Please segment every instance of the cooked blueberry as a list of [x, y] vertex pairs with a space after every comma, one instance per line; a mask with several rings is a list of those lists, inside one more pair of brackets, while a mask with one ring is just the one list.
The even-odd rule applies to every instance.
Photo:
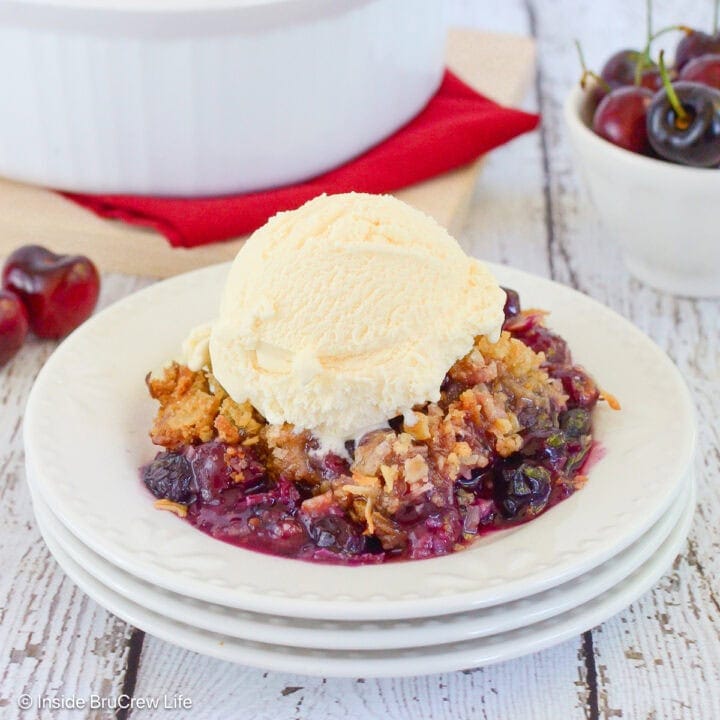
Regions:
[[154, 496], [160, 499], [167, 499], [175, 502], [187, 504], [195, 500], [197, 490], [191, 465], [183, 454], [174, 452], [163, 452], [158, 454], [152, 462], [142, 468], [142, 479], [146, 486]]
[[584, 435], [579, 438], [572, 439], [568, 442], [567, 449], [568, 456], [565, 468], [565, 473], [570, 475], [581, 468], [592, 446], [592, 439], [590, 435]]
[[339, 516], [333, 515], [328, 515], [306, 524], [307, 533], [318, 547], [341, 553], [359, 554], [365, 551], [366, 539], [351, 523]]
[[564, 434], [556, 429], [535, 434], [531, 434], [525, 438], [521, 454], [535, 463], [543, 466], [554, 472], [560, 471], [566, 463], [567, 452]]
[[516, 316], [520, 313], [521, 309], [519, 294], [514, 290], [504, 287], [503, 288], [506, 294], [506, 300], [504, 306], [504, 314], [506, 320]]
[[545, 468], [527, 463], [516, 464], [505, 464], [496, 474], [494, 490], [496, 503], [503, 516], [508, 519], [522, 519], [527, 516], [536, 515], [544, 509], [549, 499], [551, 487], [551, 477], [549, 471]]
[[560, 415], [560, 426], [564, 433], [569, 438], [577, 438], [591, 433], [591, 416], [589, 411], [580, 407], [568, 410]]
[[517, 415], [518, 421], [523, 428], [531, 428], [533, 433], [545, 433], [553, 430], [557, 427], [556, 422], [555, 413], [551, 412], [544, 408], [541, 408], [533, 404], [529, 403], [521, 407]]

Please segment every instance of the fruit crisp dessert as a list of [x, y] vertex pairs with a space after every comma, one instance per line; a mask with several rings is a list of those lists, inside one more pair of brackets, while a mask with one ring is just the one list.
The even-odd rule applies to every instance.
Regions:
[[[192, 335], [183, 360], [146, 379], [150, 394], [159, 404], [150, 438], [163, 449], [140, 473], [158, 508], [169, 510], [212, 537], [249, 549], [311, 561], [357, 564], [439, 556], [462, 549], [480, 535], [531, 520], [583, 486], [592, 439], [592, 411], [600, 398], [616, 405], [573, 360], [565, 341], [546, 327], [542, 310], [521, 310], [517, 293], [491, 284], [491, 277], [430, 219], [391, 198], [349, 195], [318, 198], [299, 210], [279, 215], [249, 240], [234, 263], [217, 323]], [[276, 291], [266, 286], [276, 281], [267, 263], [279, 253], [258, 252], [259, 268], [245, 249], [269, 230], [283, 242], [286, 273]], [[403, 317], [393, 326], [396, 307], [409, 307], [405, 272], [414, 274], [429, 295], [418, 320]], [[464, 272], [470, 275], [462, 295], [450, 297], [462, 317], [433, 319], [429, 309], [445, 299]], [[332, 258], [332, 276], [315, 283], [316, 255], [302, 255], [314, 241]], [[380, 282], [382, 293], [351, 299], [355, 290], [343, 264], [349, 254], [352, 273], [363, 277], [363, 284]], [[450, 362], [416, 340], [422, 333], [439, 332], [455, 359]], [[401, 255], [391, 274], [382, 275], [386, 260], [371, 266], [387, 249], [390, 265]], [[318, 309], [317, 284], [334, 299]], [[308, 325], [302, 334], [291, 331], [299, 313]], [[352, 323], [359, 312], [369, 315], [370, 328]], [[432, 238], [421, 253], [409, 239]], [[273, 335], [272, 318], [281, 318], [284, 334]], [[472, 332], [460, 353], [459, 336]], [[463, 309], [481, 316], [476, 326]], [[346, 321], [331, 317], [339, 305]], [[379, 330], [377, 312], [386, 313]]]

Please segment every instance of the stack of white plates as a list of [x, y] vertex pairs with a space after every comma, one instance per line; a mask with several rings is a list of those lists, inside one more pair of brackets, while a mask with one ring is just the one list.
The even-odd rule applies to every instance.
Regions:
[[198, 652], [262, 668], [328, 676], [402, 676], [475, 667], [543, 649], [604, 621], [654, 585], [682, 547], [695, 509], [692, 467], [695, 431], [693, 407], [681, 376], [663, 352], [622, 317], [573, 290], [508, 268], [492, 267], [501, 283], [518, 290], [525, 305], [551, 310], [549, 324], [566, 338], [576, 357], [623, 404], [620, 413], [599, 406], [595, 418], [595, 434], [605, 455], [590, 470], [590, 480], [582, 490], [530, 523], [482, 538], [465, 552], [429, 560], [356, 567], [313, 564], [251, 552], [214, 540], [169, 513], [159, 512], [139, 479], [138, 468], [155, 454], [147, 435], [154, 409], [142, 382], [146, 373], [174, 356], [189, 328], [214, 316], [227, 266], [218, 266], [168, 280], [129, 297], [93, 318], [61, 345], [40, 374], [28, 402], [25, 430], [27, 469], [37, 521], [47, 545], [65, 572], [90, 596], [113, 613], [153, 635]]

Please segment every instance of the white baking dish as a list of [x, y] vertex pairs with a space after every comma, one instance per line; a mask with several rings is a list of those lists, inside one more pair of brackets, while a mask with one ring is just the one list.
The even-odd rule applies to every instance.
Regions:
[[322, 172], [352, 158], [399, 128], [422, 108], [438, 86], [442, 75], [445, 32], [441, 0], [117, 0], [3, 0], [0, 5], [0, 88], [4, 111], [0, 115], [0, 176], [76, 191], [172, 195], [202, 195], [252, 191], [294, 182]]

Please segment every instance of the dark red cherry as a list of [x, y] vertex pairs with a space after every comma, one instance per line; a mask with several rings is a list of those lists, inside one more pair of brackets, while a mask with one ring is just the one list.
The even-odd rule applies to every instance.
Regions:
[[28, 321], [27, 312], [19, 297], [13, 292], [6, 290], [0, 290], [0, 368], [4, 365], [18, 352], [26, 337], [28, 330]]
[[720, 33], [709, 34], [698, 31], [692, 31], [685, 35], [680, 41], [677, 46], [675, 56], [675, 69], [680, 72], [691, 60], [707, 54], [715, 54], [720, 53]]
[[58, 255], [39, 245], [29, 245], [20, 248], [11, 254], [4, 267], [2, 275], [3, 287], [11, 290], [20, 297], [27, 309], [31, 329], [39, 338], [60, 338], [67, 334], [88, 318], [97, 303], [100, 281], [97, 269], [87, 257], [76, 255]]
[[677, 100], [672, 99], [665, 90], [659, 91], [654, 98], [647, 114], [647, 127], [650, 143], [659, 156], [667, 160], [685, 165], [701, 167], [714, 167], [720, 165], [720, 91], [698, 83], [688, 82], [673, 83], [672, 89]]
[[646, 88], [631, 86], [615, 89], [604, 98], [596, 110], [593, 120], [593, 130], [603, 138], [618, 146], [635, 153], [650, 154], [651, 148], [648, 139], [646, 125], [646, 111], [652, 101], [653, 93]]
[[683, 68], [679, 75], [679, 80], [698, 83], [718, 89], [720, 89], [720, 54], [708, 54], [690, 60]]
[[659, 70], [655, 68], [650, 68], [642, 71], [640, 78], [640, 85], [654, 92], [658, 90], [662, 87], [662, 79]]
[[617, 52], [610, 57], [606, 62], [601, 71], [600, 76], [611, 88], [615, 88], [634, 84], [637, 64], [641, 54], [638, 50], [625, 49]]
[[[620, 87], [636, 85], [637, 64], [643, 62], [642, 53], [636, 50], [626, 49], [618, 52], [611, 56], [603, 67], [600, 76], [612, 90]], [[647, 67], [639, 72], [639, 85], [655, 91], [663, 85], [658, 69], [654, 67]], [[600, 93], [604, 96], [608, 92], [599, 87]]]

